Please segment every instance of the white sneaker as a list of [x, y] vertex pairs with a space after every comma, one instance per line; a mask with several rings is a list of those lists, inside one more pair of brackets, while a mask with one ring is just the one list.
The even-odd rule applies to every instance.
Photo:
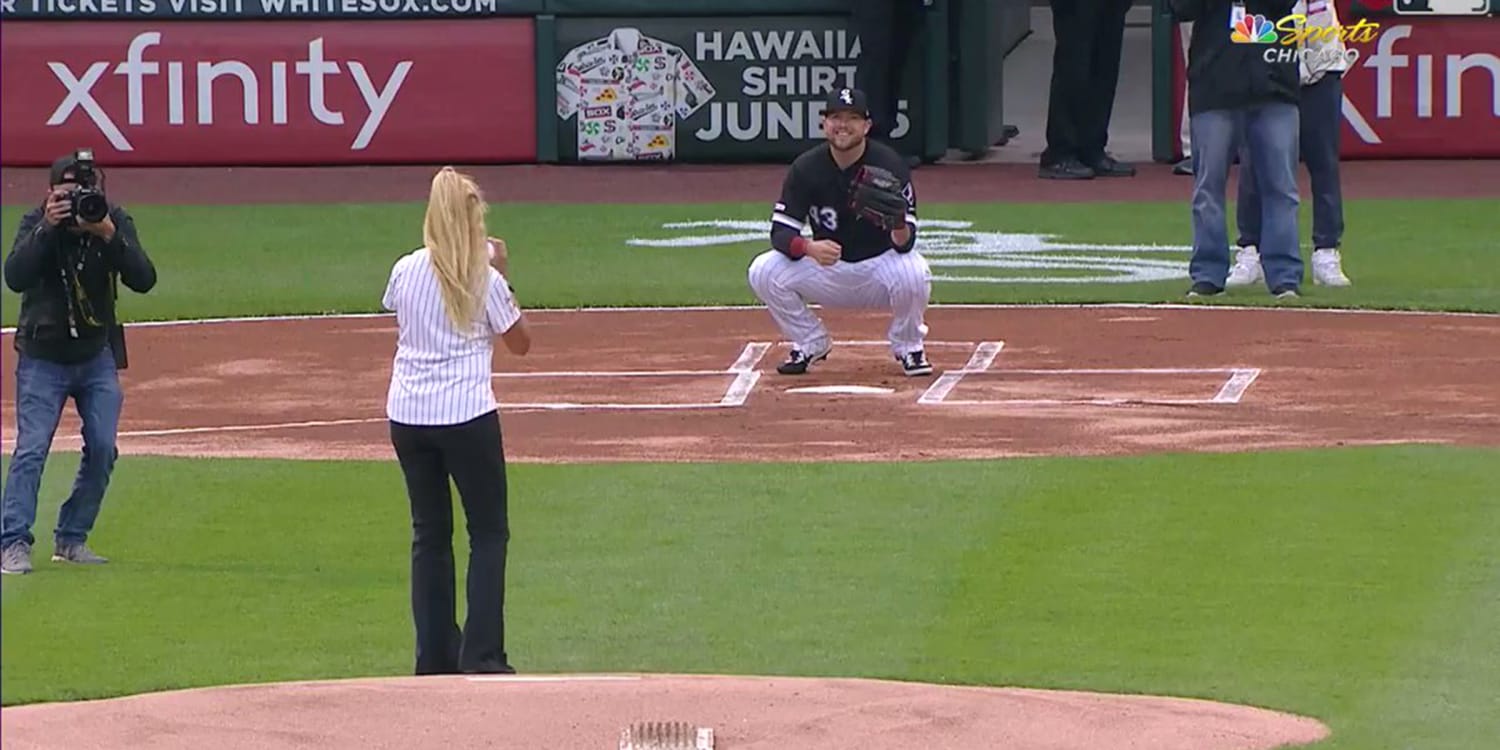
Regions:
[[1314, 250], [1311, 261], [1313, 279], [1316, 284], [1334, 287], [1346, 287], [1351, 285], [1351, 281], [1344, 273], [1341, 266], [1341, 257], [1338, 249], [1328, 248]]
[[1226, 281], [1226, 287], [1238, 287], [1249, 286], [1260, 282], [1263, 278], [1263, 272], [1257, 246], [1250, 245], [1240, 248], [1237, 252], [1235, 261], [1228, 274]]

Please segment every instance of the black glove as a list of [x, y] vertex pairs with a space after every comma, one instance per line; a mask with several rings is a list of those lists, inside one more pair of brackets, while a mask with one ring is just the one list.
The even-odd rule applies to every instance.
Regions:
[[907, 200], [902, 194], [903, 183], [891, 172], [883, 168], [866, 165], [857, 173], [851, 186], [850, 206], [855, 214], [887, 231], [892, 231], [905, 225], [908, 206]]

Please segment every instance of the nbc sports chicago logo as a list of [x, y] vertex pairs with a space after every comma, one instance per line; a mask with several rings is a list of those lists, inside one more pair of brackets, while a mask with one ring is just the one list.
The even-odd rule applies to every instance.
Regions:
[[[1273, 24], [1269, 18], [1260, 14], [1248, 14], [1241, 17], [1232, 25], [1230, 37], [1233, 43], [1273, 45], [1264, 50], [1263, 58], [1270, 63], [1303, 62], [1314, 65], [1333, 61], [1322, 58], [1344, 57], [1351, 66], [1359, 58], [1359, 50], [1351, 44], [1375, 41], [1380, 25], [1361, 18], [1352, 26], [1335, 25], [1323, 26], [1308, 24], [1306, 14], [1289, 14]], [[1323, 46], [1342, 40], [1346, 48]]]

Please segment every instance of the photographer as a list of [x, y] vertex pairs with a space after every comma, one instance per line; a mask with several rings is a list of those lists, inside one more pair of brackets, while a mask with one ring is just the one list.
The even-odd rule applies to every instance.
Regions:
[[91, 564], [108, 562], [87, 548], [86, 539], [95, 524], [117, 455], [116, 436], [123, 399], [117, 371], [126, 365], [123, 330], [116, 321], [117, 280], [138, 293], [147, 293], [157, 282], [156, 270], [139, 243], [133, 220], [123, 208], [107, 202], [89, 150], [82, 150], [54, 161], [44, 203], [23, 216], [4, 270], [7, 286], [22, 295], [15, 339], [16, 445], [3, 492], [3, 520], [0, 524], [0, 568], [7, 574], [28, 574], [40, 480], [66, 400], [72, 396], [81, 419], [83, 443], [81, 462], [71, 494], [59, 510], [52, 561]]

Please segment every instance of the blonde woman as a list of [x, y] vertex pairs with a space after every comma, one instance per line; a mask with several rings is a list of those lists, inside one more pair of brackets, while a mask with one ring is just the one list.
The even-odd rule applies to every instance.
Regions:
[[[512, 354], [525, 355], [531, 347], [530, 331], [507, 281], [508, 259], [505, 242], [485, 234], [486, 204], [474, 180], [446, 166], [433, 178], [423, 230], [424, 245], [394, 263], [382, 305], [397, 315], [398, 337], [387, 401], [391, 441], [404, 476], [412, 517], [411, 603], [416, 635], [416, 674], [512, 673], [504, 638], [504, 591], [508, 539], [507, 480], [498, 408], [492, 385], [493, 338], [498, 335]], [[462, 630], [457, 626], [451, 480], [457, 487], [467, 520], [470, 549], [467, 578], [467, 618]]]

